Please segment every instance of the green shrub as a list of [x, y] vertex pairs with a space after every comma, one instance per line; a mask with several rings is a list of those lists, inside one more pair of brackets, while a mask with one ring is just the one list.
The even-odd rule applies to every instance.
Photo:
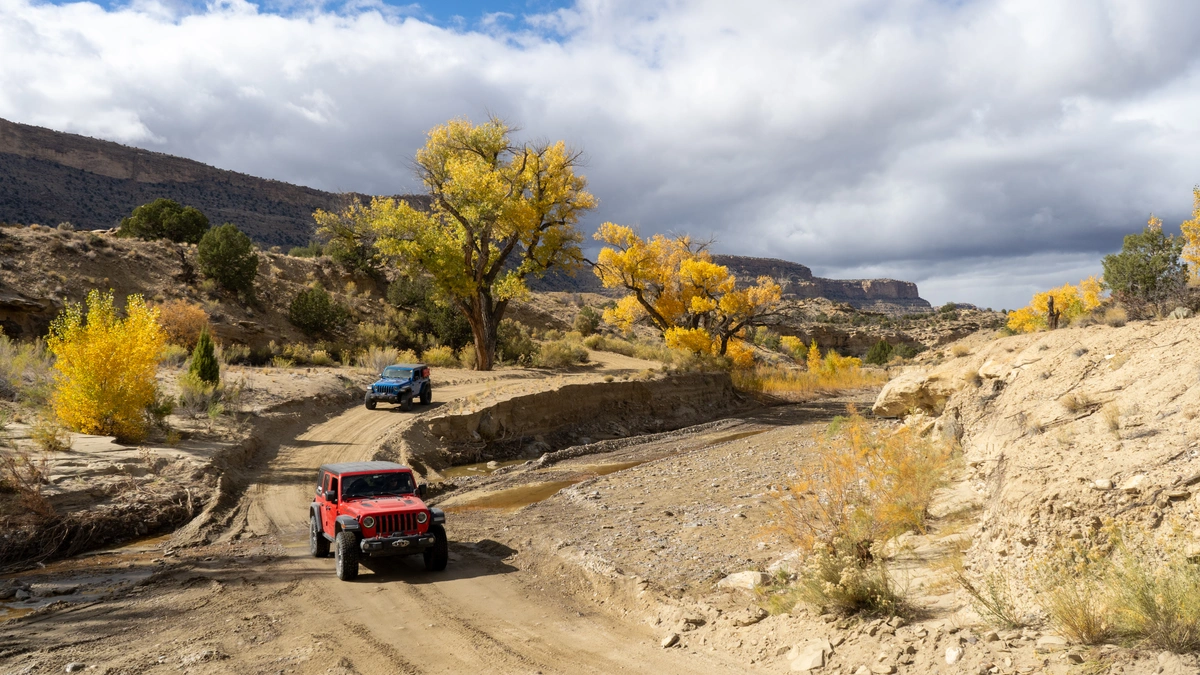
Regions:
[[192, 415], [205, 413], [220, 399], [220, 388], [215, 384], [203, 381], [198, 375], [191, 371], [179, 378], [178, 384], [180, 392], [179, 399], [179, 406], [181, 411]]
[[594, 309], [588, 306], [583, 306], [575, 318], [573, 325], [574, 330], [586, 337], [595, 334], [600, 326], [602, 318], [601, 314]]
[[288, 255], [293, 257], [312, 258], [323, 256], [323, 246], [318, 242], [311, 242], [303, 247], [294, 247], [289, 250]]
[[349, 318], [349, 310], [335, 302], [324, 288], [317, 283], [296, 294], [289, 307], [289, 321], [309, 335], [329, 332], [343, 326]]
[[894, 349], [892, 345], [885, 340], [879, 340], [868, 352], [865, 359], [867, 363], [878, 365], [884, 365], [891, 359]]
[[201, 332], [195, 348], [192, 354], [192, 360], [188, 372], [207, 384], [216, 386], [220, 383], [219, 363], [216, 357], [211, 337], [206, 326]]
[[1164, 234], [1159, 219], [1153, 218], [1142, 232], [1125, 236], [1121, 253], [1106, 255], [1103, 260], [1104, 282], [1115, 299], [1137, 316], [1142, 316], [1169, 311], [1181, 300], [1185, 292], [1188, 276], [1187, 266], [1181, 258], [1185, 241], [1182, 237], [1175, 237]]
[[548, 342], [541, 344], [533, 358], [533, 365], [542, 368], [561, 368], [588, 362], [588, 352], [579, 342], [563, 339]]
[[200, 270], [205, 276], [215, 280], [228, 290], [251, 293], [258, 269], [259, 261], [252, 242], [247, 236], [229, 222], [208, 231], [199, 241], [197, 255]]
[[519, 322], [508, 319], [503, 319], [498, 327], [496, 355], [498, 361], [508, 363], [526, 365], [531, 363], [538, 350], [538, 346], [533, 339], [528, 328]]
[[164, 198], [136, 207], [130, 216], [122, 220], [117, 235], [125, 237], [135, 237], [148, 240], [159, 239], [168, 239], [172, 241], [195, 244], [201, 241], [210, 226], [207, 217], [197, 209], [191, 206], [185, 207], [172, 200]]
[[924, 347], [915, 347], [906, 343], [901, 343], [893, 347], [892, 353], [893, 357], [899, 357], [903, 359], [909, 359], [914, 357], [924, 351]]
[[424, 363], [431, 366], [442, 367], [459, 367], [459, 361], [451, 347], [447, 346], [437, 346], [424, 351], [421, 358]]

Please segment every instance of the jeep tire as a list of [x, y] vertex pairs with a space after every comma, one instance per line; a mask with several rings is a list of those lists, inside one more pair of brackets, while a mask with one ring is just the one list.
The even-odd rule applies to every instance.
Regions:
[[431, 387], [429, 384], [425, 384], [422, 388], [420, 394], [420, 403], [423, 405], [430, 405], [432, 398]]
[[325, 537], [321, 529], [320, 521], [317, 515], [313, 514], [310, 519], [310, 553], [313, 557], [320, 558], [324, 558], [328, 556], [330, 547], [330, 543]]
[[434, 545], [423, 552], [424, 564], [427, 571], [443, 571], [446, 569], [448, 560], [448, 545], [446, 533], [442, 525], [432, 525], [429, 530], [435, 537], [435, 541]]
[[402, 396], [400, 403], [400, 409], [407, 412], [412, 410], [413, 405], [412, 394]]
[[376, 410], [376, 401], [369, 398], [366, 398], [364, 402], [366, 409], [371, 410]]
[[338, 579], [349, 582], [358, 576], [359, 568], [359, 554], [357, 537], [351, 532], [343, 530], [338, 533], [335, 540], [335, 548], [336, 571]]

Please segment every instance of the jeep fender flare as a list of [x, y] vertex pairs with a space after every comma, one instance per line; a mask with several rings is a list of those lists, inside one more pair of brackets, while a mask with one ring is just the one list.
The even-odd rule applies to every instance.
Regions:
[[339, 515], [335, 520], [335, 530], [334, 535], [343, 530], [353, 532], [357, 534], [360, 532], [360, 526], [358, 521], [354, 518], [348, 515]]
[[431, 524], [444, 524], [446, 519], [445, 513], [441, 508], [431, 507], [429, 509], [431, 516]]

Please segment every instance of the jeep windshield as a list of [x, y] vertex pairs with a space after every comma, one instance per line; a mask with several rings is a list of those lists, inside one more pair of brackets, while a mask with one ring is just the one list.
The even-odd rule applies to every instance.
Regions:
[[410, 494], [415, 493], [415, 484], [411, 474], [404, 472], [393, 472], [391, 473], [367, 474], [346, 476], [343, 480], [343, 498], [347, 499]]
[[396, 366], [388, 366], [382, 371], [381, 378], [408, 380], [412, 379], [412, 369]]

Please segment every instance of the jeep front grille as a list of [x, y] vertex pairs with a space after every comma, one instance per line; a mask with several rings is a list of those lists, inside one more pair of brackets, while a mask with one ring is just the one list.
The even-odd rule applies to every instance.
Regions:
[[386, 536], [396, 532], [409, 533], [415, 533], [418, 529], [415, 513], [393, 513], [377, 516], [377, 530], [381, 536]]
[[375, 389], [376, 393], [380, 393], [390, 395], [397, 395], [401, 389], [401, 385], [376, 385]]

